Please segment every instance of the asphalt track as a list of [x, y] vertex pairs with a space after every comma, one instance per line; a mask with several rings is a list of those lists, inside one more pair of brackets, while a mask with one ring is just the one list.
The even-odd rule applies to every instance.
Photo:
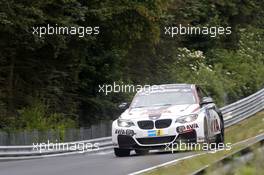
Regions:
[[163, 153], [159, 152], [151, 153], [148, 155], [141, 156], [133, 154], [129, 157], [116, 158], [112, 152], [107, 153], [93, 154], [82, 154], [69, 156], [55, 157], [46, 158], [40, 159], [35, 159], [14, 161], [4, 162], [0, 162], [0, 175], [121, 175], [128, 174], [144, 169], [177, 159], [195, 154], [192, 152], [187, 152], [169, 153], [171, 152]]
[[[147, 155], [137, 155], [133, 152], [131, 156], [127, 157], [118, 158], [114, 156], [113, 152], [103, 152], [105, 153], [89, 154], [78, 154], [69, 156], [53, 157], [44, 158], [38, 159], [33, 159], [23, 160], [4, 162], [0, 162], [0, 175], [61, 175], [59, 174], [66, 175], [118, 175], [129, 174], [159, 166], [162, 166], [162, 164], [168, 164], [177, 160], [194, 157], [193, 156], [210, 153], [208, 152], [179, 152], [175, 153], [167, 152], [153, 152]], [[249, 138], [233, 144], [231, 145], [233, 146], [241, 144], [248, 145], [259, 141], [264, 139], [264, 132], [254, 137]]]

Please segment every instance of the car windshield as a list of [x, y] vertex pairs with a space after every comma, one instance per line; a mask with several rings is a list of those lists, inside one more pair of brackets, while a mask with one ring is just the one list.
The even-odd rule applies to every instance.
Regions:
[[179, 92], [174, 91], [170, 92], [158, 92], [147, 94], [142, 94], [136, 95], [132, 102], [131, 107], [133, 108], [137, 108], [155, 106], [162, 106], [177, 105], [190, 104], [194, 104], [196, 103], [194, 95], [191, 91], [183, 92], [184, 91]]

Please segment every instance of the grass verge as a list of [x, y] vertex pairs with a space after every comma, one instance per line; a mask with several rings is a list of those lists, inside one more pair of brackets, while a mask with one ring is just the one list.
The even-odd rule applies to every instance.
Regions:
[[[148, 172], [144, 174], [146, 175], [158, 175], [163, 174], [167, 175], [174, 174], [172, 175], [179, 174], [189, 174], [208, 164], [209, 164], [218, 160], [226, 155], [230, 154], [234, 152], [242, 147], [244, 147], [240, 145], [232, 146], [232, 149], [229, 151], [220, 151], [215, 153], [211, 153], [198, 156], [193, 158], [180, 161], [177, 162], [168, 166], [162, 167]], [[260, 134], [264, 132], [264, 111], [263, 111], [247, 119], [235, 125], [230, 127], [225, 130], [225, 142], [228, 143], [235, 143]]]

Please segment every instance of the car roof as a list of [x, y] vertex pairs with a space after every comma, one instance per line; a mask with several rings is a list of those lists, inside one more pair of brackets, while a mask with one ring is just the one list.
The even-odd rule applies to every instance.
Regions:
[[163, 84], [159, 85], [153, 85], [149, 87], [146, 89], [142, 89], [141, 93], [140, 91], [139, 94], [142, 93], [146, 92], [146, 91], [150, 92], [148, 91], [161, 91], [159, 90], [166, 91], [170, 91], [175, 89], [176, 90], [180, 89], [184, 90], [182, 89], [187, 89], [189, 90], [194, 89], [196, 85], [194, 84]]
[[160, 85], [152, 85], [154, 86], [158, 86], [162, 87], [166, 89], [175, 89], [188, 88], [192, 88], [196, 85], [192, 84], [162, 84]]

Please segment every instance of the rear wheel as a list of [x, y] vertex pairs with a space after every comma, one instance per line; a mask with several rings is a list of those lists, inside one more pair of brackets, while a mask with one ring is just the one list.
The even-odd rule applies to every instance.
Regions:
[[135, 150], [136, 153], [140, 155], [145, 155], [149, 153], [149, 150]]
[[130, 150], [128, 149], [126, 149], [114, 148], [114, 152], [117, 157], [125, 157], [130, 155]]

